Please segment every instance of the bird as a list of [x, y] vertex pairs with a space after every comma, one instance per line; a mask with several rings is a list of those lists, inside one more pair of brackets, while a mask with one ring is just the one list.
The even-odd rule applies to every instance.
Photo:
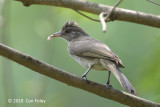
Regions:
[[123, 89], [130, 93], [134, 95], [138, 95], [136, 91], [124, 74], [121, 72], [120, 68], [124, 68], [124, 66], [122, 63], [122, 62], [118, 56], [104, 43], [98, 40], [93, 38], [86, 33], [78, 24], [76, 21], [70, 20], [72, 21], [66, 21], [59, 32], [54, 33], [48, 37], [48, 41], [49, 40], [54, 37], [60, 37], [67, 41], [68, 43], [68, 52], [72, 58], [78, 62], [81, 66], [88, 68], [87, 70], [82, 76], [83, 79], [87, 80], [86, 76], [91, 69], [93, 70], [100, 71], [108, 71], [108, 78], [106, 83], [106, 87], [112, 87], [110, 84], [110, 77], [111, 73], [113, 73], [115, 77], [116, 77]]

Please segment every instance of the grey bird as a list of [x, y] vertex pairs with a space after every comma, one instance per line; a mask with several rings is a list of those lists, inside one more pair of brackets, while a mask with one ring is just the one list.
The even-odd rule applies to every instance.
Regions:
[[74, 21], [67, 21], [63, 26], [59, 32], [55, 33], [48, 37], [48, 41], [49, 40], [54, 37], [61, 37], [67, 41], [68, 43], [68, 51], [71, 57], [84, 67], [88, 68], [88, 69], [82, 76], [82, 78], [86, 79], [86, 76], [87, 74], [91, 69], [99, 71], [103, 71], [105, 70], [109, 71], [108, 78], [106, 85], [108, 88], [110, 85], [110, 77], [111, 71], [120, 83], [123, 88], [128, 92], [132, 94], [136, 95], [136, 91], [128, 80], [125, 76], [120, 70], [119, 68], [124, 68], [124, 67], [121, 61], [117, 55], [105, 44], [100, 41], [95, 39], [91, 37]]

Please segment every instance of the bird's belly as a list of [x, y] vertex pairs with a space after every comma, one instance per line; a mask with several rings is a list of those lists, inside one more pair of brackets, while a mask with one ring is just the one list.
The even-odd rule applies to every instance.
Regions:
[[106, 69], [100, 64], [99, 59], [90, 58], [86, 58], [77, 56], [71, 56], [82, 66], [88, 68], [91, 66], [93, 66], [92, 69], [99, 71], [103, 71]]
[[96, 70], [97, 71], [102, 71], [107, 70], [100, 64], [94, 64], [92, 69]]

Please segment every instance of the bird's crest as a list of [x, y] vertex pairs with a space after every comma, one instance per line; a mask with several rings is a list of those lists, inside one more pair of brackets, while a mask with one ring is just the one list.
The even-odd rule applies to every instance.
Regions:
[[67, 27], [79, 27], [78, 23], [74, 21], [69, 21], [65, 22], [65, 23], [62, 28], [63, 29], [65, 29]]

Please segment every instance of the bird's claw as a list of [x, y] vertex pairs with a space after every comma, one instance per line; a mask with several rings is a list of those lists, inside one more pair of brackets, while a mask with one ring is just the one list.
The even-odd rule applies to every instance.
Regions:
[[88, 80], [87, 79], [85, 75], [82, 75], [82, 77], [84, 80]]
[[112, 85], [106, 84], [104, 85], [108, 88], [112, 88]]

